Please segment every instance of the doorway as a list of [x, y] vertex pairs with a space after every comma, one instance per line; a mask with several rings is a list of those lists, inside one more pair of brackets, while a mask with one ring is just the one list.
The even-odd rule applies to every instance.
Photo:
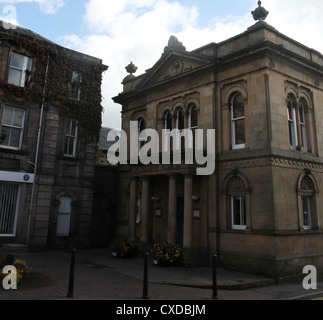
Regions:
[[183, 246], [184, 225], [184, 195], [182, 194], [178, 194], [177, 197], [177, 210], [176, 237], [176, 244], [182, 246]]

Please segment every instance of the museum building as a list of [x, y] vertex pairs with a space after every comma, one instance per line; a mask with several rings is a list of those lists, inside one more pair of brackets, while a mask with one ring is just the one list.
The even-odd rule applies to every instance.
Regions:
[[[259, 1], [258, 8], [251, 13], [257, 22], [242, 33], [219, 43], [211, 43], [192, 51], [187, 51], [185, 47], [176, 37], [172, 36], [160, 59], [142, 75], [134, 76], [137, 68], [132, 62], [126, 69], [130, 74], [123, 80], [124, 90], [113, 100], [122, 105], [122, 129], [129, 136], [132, 122], [137, 121], [138, 139], [138, 150], [148, 142], [140, 133], [149, 128], [156, 130], [161, 138], [173, 129], [215, 130], [215, 169], [212, 175], [196, 175], [197, 163], [185, 164], [184, 158], [181, 164], [130, 164], [130, 146], [128, 142], [128, 165], [119, 165], [118, 190], [118, 208], [116, 232], [118, 237], [129, 237], [139, 239], [144, 250], [154, 242], [165, 241], [183, 246], [183, 263], [188, 266], [205, 265], [210, 261], [210, 255], [216, 252], [223, 266], [239, 270], [283, 278], [302, 274], [303, 266], [310, 264], [318, 268], [323, 267], [323, 102], [323, 55], [286, 36], [264, 21], [268, 14]], [[184, 142], [175, 138], [160, 140], [159, 154], [170, 150], [173, 157], [176, 152], [183, 152], [183, 146], [194, 151], [197, 146], [192, 138]], [[206, 136], [202, 143], [206, 154], [207, 141]]]

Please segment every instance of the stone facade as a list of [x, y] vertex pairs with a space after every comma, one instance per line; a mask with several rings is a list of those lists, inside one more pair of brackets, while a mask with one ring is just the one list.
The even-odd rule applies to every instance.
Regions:
[[[95, 175], [96, 143], [101, 123], [101, 73], [108, 68], [100, 60], [59, 46], [30, 31], [19, 27], [11, 30], [0, 28], [0, 52], [1, 58], [0, 81], [0, 126], [1, 130], [0, 153], [0, 243], [11, 243], [28, 244], [29, 248], [89, 247], [90, 239], [94, 179]], [[85, 118], [93, 118], [92, 129], [86, 126]]]
[[[145, 247], [155, 241], [166, 241], [180, 243], [184, 249], [184, 263], [188, 265], [207, 264], [212, 253], [217, 252], [223, 265], [232, 268], [282, 278], [300, 275], [305, 265], [312, 264], [323, 270], [322, 226], [323, 216], [322, 174], [323, 164], [322, 124], [323, 114], [323, 56], [318, 52], [290, 39], [263, 21], [259, 21], [243, 33], [220, 43], [212, 43], [190, 52], [173, 36], [160, 60], [144, 74], [136, 77], [132, 74], [124, 79], [124, 91], [113, 100], [122, 105], [122, 129], [129, 135], [131, 121], [145, 124], [138, 129], [153, 128], [162, 136], [162, 129], [186, 128], [213, 129], [216, 137], [215, 172], [208, 176], [197, 176], [196, 171], [197, 164], [185, 165], [183, 160], [182, 165], [122, 165], [119, 170], [118, 226], [116, 232], [119, 237], [138, 237]], [[128, 158], [131, 149], [128, 144]], [[160, 141], [160, 151], [164, 147]]]

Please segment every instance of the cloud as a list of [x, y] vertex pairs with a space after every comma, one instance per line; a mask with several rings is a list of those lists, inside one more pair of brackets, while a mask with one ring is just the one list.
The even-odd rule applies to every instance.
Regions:
[[[214, 19], [200, 27], [199, 22], [200, 17], [198, 8], [200, 1], [196, 6], [186, 5], [184, 0], [120, 0], [116, 1], [96, 0], [89, 0], [86, 5], [86, 12], [84, 19], [88, 32], [88, 36], [67, 35], [61, 39], [63, 44], [73, 49], [101, 58], [105, 64], [110, 66], [104, 77], [102, 92], [104, 97], [103, 104], [105, 111], [103, 118], [103, 125], [116, 128], [121, 126], [120, 106], [113, 103], [112, 98], [122, 91], [121, 81], [127, 74], [124, 67], [132, 61], [138, 68], [136, 75], [144, 73], [146, 69], [150, 68], [158, 61], [171, 35], [175, 35], [189, 51], [213, 42], [219, 42], [241, 33], [255, 23], [251, 15], [251, 10], [255, 9], [257, 3], [253, 0], [249, 1], [244, 13], [238, 16], [229, 15], [220, 19]], [[319, 12], [323, 12], [323, 0], [286, 0], [282, 1], [273, 0], [269, 1], [263, 1], [263, 5], [270, 13], [266, 21], [279, 31], [296, 40], [323, 53], [323, 43], [319, 41], [323, 28], [323, 21], [319, 16]]]
[[64, 5], [64, 0], [0, 0], [0, 4], [1, 3], [9, 5], [12, 5], [20, 3], [27, 2], [29, 3], [34, 2], [39, 4], [40, 8], [44, 13], [49, 14], [55, 14], [59, 8], [63, 7]]

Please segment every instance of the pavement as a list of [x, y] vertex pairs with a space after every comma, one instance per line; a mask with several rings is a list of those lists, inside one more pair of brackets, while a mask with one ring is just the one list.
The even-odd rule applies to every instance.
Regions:
[[[113, 257], [108, 249], [77, 250], [75, 257], [75, 266], [73, 292], [73, 297], [67, 299], [71, 258], [71, 253], [66, 251], [53, 251], [31, 252], [24, 253], [20, 258], [26, 260], [32, 271], [18, 286], [17, 290], [8, 290], [0, 289], [0, 300], [115, 300], [120, 301], [141, 300], [143, 295], [143, 284], [144, 258], [134, 258], [122, 259]], [[221, 268], [217, 268], [217, 295], [219, 300], [305, 300], [323, 297], [323, 282], [318, 282], [316, 290], [305, 290], [302, 285], [302, 281], [291, 283], [276, 284], [275, 280], [261, 276], [234, 271]], [[163, 267], [153, 265], [152, 259], [148, 257], [148, 296], [150, 300], [212, 300], [213, 292], [212, 267], [188, 268], [179, 266]]]

